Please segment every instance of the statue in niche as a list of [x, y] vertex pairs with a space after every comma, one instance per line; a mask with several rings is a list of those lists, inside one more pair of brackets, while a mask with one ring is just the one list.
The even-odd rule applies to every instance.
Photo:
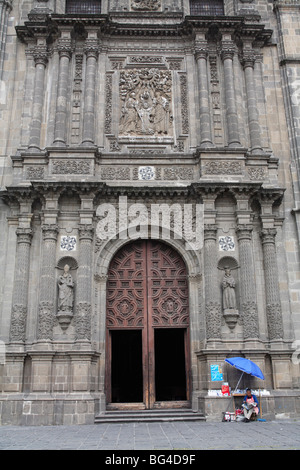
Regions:
[[223, 297], [223, 312], [226, 323], [230, 330], [233, 330], [239, 318], [239, 313], [237, 309], [235, 288], [236, 284], [234, 279], [231, 273], [231, 269], [228, 267], [224, 267], [225, 273], [222, 281]]
[[222, 283], [223, 293], [223, 305], [224, 311], [231, 309], [236, 310], [236, 304], [235, 285], [235, 281], [231, 273], [231, 269], [228, 267], [224, 267], [225, 272]]
[[58, 279], [59, 294], [58, 297], [58, 314], [63, 313], [73, 314], [74, 294], [74, 282], [71, 274], [69, 273], [70, 267], [66, 264], [64, 267], [64, 271], [62, 275]]
[[172, 94], [171, 95], [172, 85], [171, 74], [168, 70], [152, 69], [144, 69], [125, 71], [121, 72], [120, 79], [121, 112], [120, 121], [120, 135], [165, 136], [172, 134], [172, 125], [173, 119], [171, 110]]

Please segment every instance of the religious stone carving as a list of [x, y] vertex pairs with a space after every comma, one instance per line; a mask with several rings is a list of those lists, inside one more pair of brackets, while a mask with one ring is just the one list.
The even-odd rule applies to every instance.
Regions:
[[146, 68], [120, 72], [120, 83], [121, 113], [120, 122], [120, 135], [143, 135], [164, 136], [172, 134], [172, 123], [173, 119], [171, 107], [172, 97], [172, 85], [171, 72], [157, 69], [144, 69]]
[[133, 10], [137, 10], [148, 11], [146, 10], [154, 11], [159, 9], [161, 5], [161, 2], [158, 0], [132, 0], [131, 2], [131, 6]]
[[69, 265], [65, 265], [64, 272], [58, 279], [59, 296], [58, 297], [58, 311], [57, 316], [60, 324], [63, 330], [67, 328], [73, 316], [74, 291], [74, 282], [72, 276], [69, 272]]
[[228, 267], [224, 267], [225, 273], [222, 281], [223, 297], [223, 311], [226, 322], [230, 329], [233, 329], [238, 319], [239, 315], [236, 304], [236, 300], [235, 287], [236, 286], [235, 281], [231, 273], [231, 269]]

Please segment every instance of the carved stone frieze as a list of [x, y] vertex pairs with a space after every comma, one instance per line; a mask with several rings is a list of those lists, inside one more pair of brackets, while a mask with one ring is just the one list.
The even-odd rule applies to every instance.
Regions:
[[141, 69], [127, 70], [120, 73], [120, 107], [121, 111], [119, 131], [120, 135], [157, 136], [169, 136], [173, 134], [172, 93], [172, 79], [170, 71], [153, 68], [145, 68]]
[[212, 161], [205, 163], [203, 170], [203, 174], [212, 175], [221, 175], [223, 174], [238, 175], [242, 174], [242, 165], [240, 162], [228, 161]]
[[26, 179], [29, 179], [40, 180], [44, 179], [44, 167], [40, 166], [28, 166], [26, 170]]
[[[194, 169], [191, 167], [155, 167], [147, 165], [142, 167], [135, 167], [131, 168], [127, 166], [102, 166], [100, 172], [102, 180], [111, 181], [118, 181], [122, 180], [126, 181], [133, 180], [158, 180], [171, 181], [190, 180], [194, 180]], [[151, 171], [151, 179], [149, 176]]]
[[90, 161], [85, 160], [81, 159], [75, 160], [71, 159], [73, 160], [53, 160], [52, 163], [52, 174], [60, 175], [71, 174], [91, 174], [91, 166]]
[[131, 7], [133, 10], [142, 11], [156, 11], [160, 9], [161, 5], [161, 1], [159, 0], [131, 0]]

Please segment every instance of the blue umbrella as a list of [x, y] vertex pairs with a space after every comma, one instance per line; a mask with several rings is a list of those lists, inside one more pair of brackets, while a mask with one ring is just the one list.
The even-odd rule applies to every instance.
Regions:
[[[260, 368], [255, 363], [248, 359], [241, 357], [234, 357], [232, 358], [226, 358], [225, 361], [234, 367], [242, 371], [242, 373], [239, 380], [233, 393], [234, 396], [234, 394], [238, 388], [240, 382], [244, 374], [245, 373], [261, 379], [264, 380], [264, 376]], [[230, 403], [228, 404], [227, 410], [229, 409]], [[261, 406], [259, 406], [259, 407], [261, 411]], [[264, 420], [260, 419], [262, 420], [260, 421], [266, 421]]]
[[244, 373], [244, 372], [251, 375], [261, 379], [264, 380], [265, 378], [260, 368], [255, 363], [248, 359], [241, 357], [234, 357], [232, 358], [226, 358], [225, 361], [234, 367], [240, 370]]

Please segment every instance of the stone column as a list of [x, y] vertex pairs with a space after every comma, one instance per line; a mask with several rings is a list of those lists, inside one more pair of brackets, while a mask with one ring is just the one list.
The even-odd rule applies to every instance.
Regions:
[[46, 224], [42, 226], [43, 241], [41, 267], [40, 284], [39, 309], [38, 316], [38, 329], [37, 338], [39, 342], [50, 341], [53, 339], [53, 329], [55, 309], [56, 287], [55, 271], [56, 257], [56, 249], [58, 230], [58, 226], [55, 224]]
[[71, 44], [70, 33], [62, 33], [62, 36], [58, 43], [59, 61], [58, 89], [57, 94], [56, 112], [55, 121], [54, 140], [54, 144], [58, 146], [66, 146], [66, 122], [67, 112], [68, 94], [69, 72], [69, 67], [71, 56]]
[[264, 269], [265, 280], [266, 302], [267, 321], [269, 336], [269, 340], [277, 340], [283, 338], [283, 327], [281, 305], [279, 291], [278, 269], [277, 262], [275, 245], [276, 229], [272, 228], [264, 228], [261, 232], [262, 245], [263, 249]]
[[29, 267], [30, 269], [30, 251], [32, 236], [32, 232], [31, 228], [21, 228], [19, 227], [16, 232], [17, 236], [17, 248], [15, 268], [14, 287], [13, 291], [11, 320], [10, 331], [10, 342], [24, 343], [26, 334], [27, 307], [28, 299]]
[[209, 93], [207, 71], [207, 41], [203, 39], [201, 40], [197, 40], [195, 44], [195, 55], [197, 64], [198, 72], [198, 80], [200, 108], [200, 142], [202, 147], [212, 147], [212, 137], [211, 122], [209, 100]]
[[45, 71], [48, 60], [48, 54], [47, 47], [45, 39], [38, 39], [37, 44], [35, 48], [33, 53], [35, 65], [34, 93], [33, 97], [32, 118], [31, 124], [29, 144], [29, 148], [33, 150], [36, 149], [40, 150], [40, 140], [42, 119], [43, 109], [44, 95], [44, 91]]
[[257, 104], [255, 87], [254, 74], [255, 54], [252, 48], [244, 48], [242, 63], [244, 68], [246, 88], [247, 99], [248, 117], [250, 136], [251, 152], [253, 154], [261, 154], [262, 150], [261, 137]]
[[99, 51], [98, 44], [97, 33], [90, 33], [85, 45], [86, 61], [86, 75], [85, 88], [84, 105], [83, 128], [83, 136], [82, 145], [89, 145], [94, 144], [95, 136], [95, 93], [96, 71], [97, 60]]
[[9, 20], [10, 13], [12, 9], [12, 1], [6, 0], [1, 0], [0, 3], [0, 80], [2, 79], [3, 67], [4, 56], [7, 37], [8, 20]]
[[93, 226], [89, 225], [79, 225], [79, 238], [80, 242], [79, 255], [79, 264], [77, 278], [76, 314], [75, 317], [75, 338], [77, 342], [90, 342], [91, 338], [91, 286], [92, 280], [91, 276], [92, 256]]
[[217, 250], [216, 245], [217, 229], [216, 225], [206, 224], [204, 230], [204, 262], [205, 284], [205, 300], [206, 322], [206, 334], [207, 340], [219, 340], [221, 336], [221, 307], [219, 295], [220, 288], [218, 284], [217, 265]]
[[243, 322], [244, 336], [245, 339], [258, 338], [259, 336], [258, 315], [256, 295], [255, 280], [254, 266], [251, 240], [252, 242], [252, 226], [247, 224], [248, 225], [238, 225], [237, 230], [237, 237], [239, 245], [240, 263], [240, 286], [241, 303], [240, 308]]
[[227, 37], [227, 36], [231, 37], [231, 35], [224, 35], [224, 39], [222, 41], [221, 57], [223, 62], [224, 72], [225, 91], [226, 111], [227, 122], [228, 138], [228, 143], [229, 147], [239, 147], [240, 145], [238, 122], [234, 84], [233, 59], [234, 55], [234, 44], [232, 40]]

